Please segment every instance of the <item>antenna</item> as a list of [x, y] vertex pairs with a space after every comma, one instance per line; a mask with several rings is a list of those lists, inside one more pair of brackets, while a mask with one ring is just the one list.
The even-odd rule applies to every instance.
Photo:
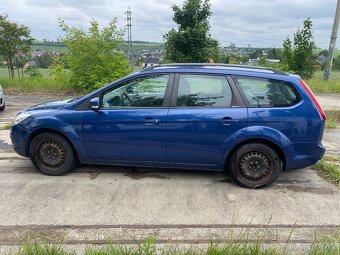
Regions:
[[128, 6], [128, 8], [126, 12], [125, 11], [126, 16], [126, 20], [127, 24], [126, 25], [127, 29], [127, 33], [128, 39], [127, 37], [128, 49], [128, 54], [129, 62], [132, 58], [132, 12], [130, 8], [130, 6]]

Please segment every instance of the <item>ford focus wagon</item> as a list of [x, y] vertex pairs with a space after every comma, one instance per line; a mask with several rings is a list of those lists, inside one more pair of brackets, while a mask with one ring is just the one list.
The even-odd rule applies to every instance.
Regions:
[[79, 163], [121, 165], [165, 168], [192, 169], [200, 169], [216, 171], [227, 171], [239, 185], [249, 188], [268, 186], [274, 182], [281, 172], [311, 166], [323, 157], [325, 150], [321, 144], [326, 116], [310, 89], [300, 77], [272, 69], [245, 66], [198, 64], [173, 64], [150, 67], [112, 83], [82, 97], [39, 105], [19, 112], [11, 129], [11, 139], [16, 152], [25, 157], [30, 157], [34, 165], [42, 172], [49, 175], [62, 175], [68, 173]]

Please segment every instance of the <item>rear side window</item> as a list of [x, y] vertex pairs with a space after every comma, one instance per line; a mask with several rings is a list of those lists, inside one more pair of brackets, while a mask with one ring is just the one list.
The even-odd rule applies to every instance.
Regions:
[[222, 76], [195, 75], [194, 75], [181, 75], [179, 82], [177, 102], [177, 106], [182, 107], [231, 107], [232, 98], [232, 94], [231, 89], [227, 81], [226, 77]]
[[300, 101], [300, 97], [297, 91], [293, 85], [287, 82], [269, 79], [256, 78], [250, 77], [234, 77], [243, 93], [248, 103], [251, 107], [285, 107], [294, 105]]

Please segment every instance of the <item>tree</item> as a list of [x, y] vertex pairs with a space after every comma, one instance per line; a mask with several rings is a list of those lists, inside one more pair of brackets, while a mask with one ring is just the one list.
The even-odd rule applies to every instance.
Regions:
[[312, 29], [312, 22], [309, 18], [304, 21], [304, 25], [302, 29], [298, 29], [298, 30], [294, 35], [294, 44], [292, 48], [292, 43], [288, 37], [283, 44], [283, 62], [289, 66], [289, 69], [293, 71], [298, 74], [304, 78], [310, 78], [314, 74], [315, 70], [314, 66], [315, 62], [315, 57], [313, 51], [316, 47], [316, 46], [313, 40]]
[[39, 68], [48, 68], [51, 64], [53, 59], [53, 55], [52, 52], [50, 52], [46, 51], [45, 53], [44, 51], [42, 55], [35, 58], [36, 61]]
[[270, 49], [269, 49], [267, 54], [267, 58], [270, 59], [277, 59], [281, 60], [282, 58], [282, 50], [280, 49], [276, 49], [275, 47]]
[[252, 52], [249, 56], [250, 59], [255, 59], [263, 57], [263, 53], [261, 49], [256, 49], [256, 50]]
[[26, 53], [30, 50], [30, 46], [32, 43], [33, 39], [30, 34], [31, 33], [30, 29], [26, 26], [17, 24], [17, 23], [9, 21], [7, 15], [0, 15], [0, 55], [3, 55], [8, 67], [10, 77], [14, 78], [15, 74], [14, 72], [15, 66], [15, 56], [20, 50], [22, 53]]
[[119, 49], [123, 42], [124, 31], [121, 29], [117, 29], [117, 18], [110, 21], [109, 26], [100, 29], [97, 21], [93, 20], [91, 21], [89, 30], [86, 32], [79, 28], [67, 26], [64, 21], [60, 21], [59, 24], [62, 29], [66, 34], [62, 39], [62, 42], [66, 44], [68, 51], [66, 54], [66, 61], [69, 67], [69, 82], [77, 86], [81, 89], [86, 91], [94, 89], [126, 75], [131, 72], [127, 58]]
[[338, 56], [336, 58], [335, 57], [333, 61], [332, 68], [335, 70], [340, 71], [340, 55]]
[[302, 77], [309, 78], [313, 75], [315, 71], [314, 66], [315, 62], [315, 58], [313, 52], [316, 46], [313, 40], [312, 29], [312, 20], [308, 19], [304, 21], [304, 27], [298, 30], [294, 36], [294, 61], [293, 66], [297, 73], [301, 75]]
[[293, 52], [292, 43], [290, 39], [289, 38], [285, 38], [287, 39], [283, 42], [283, 49], [282, 58], [282, 62], [285, 63], [289, 66], [291, 66], [291, 64], [293, 61]]
[[175, 4], [172, 7], [174, 14], [173, 20], [178, 24], [178, 30], [173, 29], [163, 36], [165, 40], [166, 59], [171, 62], [186, 62], [199, 63], [208, 62], [210, 58], [214, 58], [216, 55], [218, 44], [216, 40], [212, 38], [209, 32], [210, 27], [209, 24], [209, 18], [211, 15], [209, 0], [186, 0], [181, 8]]
[[324, 50], [320, 51], [317, 55], [320, 56], [322, 55], [326, 57], [328, 56], [328, 50]]

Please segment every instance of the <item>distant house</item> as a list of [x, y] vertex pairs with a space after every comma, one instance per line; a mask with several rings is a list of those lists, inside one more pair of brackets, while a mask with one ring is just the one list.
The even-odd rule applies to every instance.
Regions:
[[321, 56], [318, 56], [316, 61], [320, 64], [322, 64], [326, 63], [327, 59], [327, 57], [323, 55], [319, 55]]
[[149, 67], [159, 65], [161, 63], [160, 58], [156, 57], [152, 57], [150, 58], [145, 62], [144, 67]]
[[33, 50], [31, 53], [31, 56], [34, 58], [42, 56], [44, 53], [43, 51], [40, 51], [40, 49], [35, 49], [37, 50]]
[[278, 59], [266, 59], [266, 63], [269, 64], [275, 64], [280, 63], [280, 60]]
[[249, 59], [248, 62], [249, 65], [256, 65], [260, 63], [260, 59], [258, 58], [256, 59]]
[[24, 69], [26, 70], [31, 67], [36, 66], [37, 66], [37, 65], [36, 61], [29, 61], [24, 65]]

